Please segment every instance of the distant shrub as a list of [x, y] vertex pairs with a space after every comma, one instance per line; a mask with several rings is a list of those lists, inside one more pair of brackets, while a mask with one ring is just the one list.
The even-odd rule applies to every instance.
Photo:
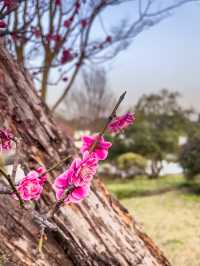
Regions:
[[187, 142], [186, 144], [182, 146], [179, 157], [179, 161], [184, 170], [186, 178], [193, 178], [197, 175], [200, 174], [200, 137], [195, 137]]
[[145, 169], [147, 166], [147, 160], [142, 156], [138, 154], [130, 152], [126, 153], [125, 153], [119, 156], [118, 156], [117, 160], [117, 164], [120, 169], [127, 170], [125, 169], [129, 168], [133, 166], [136, 166], [142, 169]]
[[133, 178], [139, 175], [145, 175], [146, 173], [147, 163], [148, 163], [146, 159], [142, 156], [141, 155], [130, 152], [121, 155], [111, 162], [107, 163], [103, 163], [99, 168], [98, 172], [102, 177], [107, 178], [105, 177], [120, 178], [124, 179], [129, 178]]
[[116, 161], [116, 165], [118, 169], [122, 172], [121, 177], [123, 178], [127, 178], [134, 177], [138, 175], [144, 175], [146, 171], [147, 165], [147, 160], [142, 156], [138, 154], [130, 152], [126, 153], [125, 153], [117, 157]]

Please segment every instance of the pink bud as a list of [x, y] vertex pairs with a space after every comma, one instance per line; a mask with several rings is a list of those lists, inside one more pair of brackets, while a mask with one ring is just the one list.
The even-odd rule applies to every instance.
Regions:
[[48, 41], [52, 40], [56, 42], [60, 42], [62, 39], [61, 35], [59, 34], [54, 34], [56, 35], [52, 34], [49, 33], [46, 37], [46, 38]]
[[61, 0], [55, 0], [55, 5], [61, 5]]
[[0, 20], [0, 28], [6, 28], [7, 26], [7, 24], [2, 20]]
[[4, 0], [4, 5], [9, 9], [11, 9], [15, 3], [14, 2], [13, 0]]
[[41, 33], [39, 29], [35, 27], [32, 27], [32, 33], [36, 36], [34, 37], [39, 38], [41, 35]]
[[61, 63], [62, 64], [72, 61], [74, 57], [69, 49], [65, 49], [62, 54]]
[[70, 26], [71, 22], [70, 20], [65, 20], [64, 23], [64, 27], [68, 28]]
[[63, 79], [61, 79], [65, 82], [68, 81], [68, 77], [63, 77]]
[[75, 4], [75, 7], [77, 11], [80, 9], [80, 2], [81, 1], [77, 0]]
[[73, 22], [74, 18], [74, 16], [72, 16], [69, 18], [70, 22]]
[[111, 36], [107, 36], [105, 42], [112, 43], [112, 37]]
[[15, 40], [18, 38], [18, 37], [16, 32], [12, 32], [11, 35], [14, 41]]
[[86, 19], [82, 19], [80, 22], [82, 28], [85, 28], [88, 24], [88, 20]]
[[54, 38], [53, 38], [56, 42], [60, 42], [62, 40], [62, 36], [59, 34], [54, 35]]

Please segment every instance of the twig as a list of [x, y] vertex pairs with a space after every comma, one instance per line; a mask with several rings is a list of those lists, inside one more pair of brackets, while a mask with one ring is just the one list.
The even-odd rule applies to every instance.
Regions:
[[62, 160], [58, 162], [54, 165], [48, 169], [46, 169], [48, 170], [38, 176], [38, 178], [40, 178], [46, 174], [52, 171], [60, 166], [62, 166], [64, 163], [65, 162], [71, 158], [73, 156], [69, 155]]
[[64, 194], [61, 199], [54, 204], [52, 208], [48, 211], [47, 216], [47, 218], [53, 218], [53, 217], [55, 214], [64, 203], [65, 200], [68, 195], [72, 192], [73, 192], [73, 191], [75, 187], [76, 186], [73, 185], [69, 186], [67, 190], [64, 193]]
[[15, 185], [12, 180], [10, 175], [8, 175], [1, 167], [0, 169], [0, 173], [5, 177], [8, 182], [10, 186], [13, 191], [13, 192], [17, 197], [19, 199], [20, 205], [23, 209], [24, 206], [24, 204], [23, 200], [22, 200], [20, 195], [15, 186]]
[[53, 231], [57, 231], [57, 226], [47, 219], [47, 215], [46, 214], [44, 215], [40, 214], [40, 213], [33, 209], [32, 211], [32, 215], [35, 222], [41, 227], [47, 228], [48, 230]]
[[20, 156], [21, 145], [21, 141], [22, 140], [18, 139], [16, 141], [16, 150], [14, 160], [12, 172], [12, 180], [15, 181], [16, 174], [18, 165], [19, 164]]
[[38, 250], [41, 254], [42, 252], [43, 243], [45, 234], [45, 229], [46, 228], [42, 227], [40, 233], [40, 238], [38, 244]]
[[124, 99], [127, 92], [126, 91], [119, 97], [118, 101], [114, 107], [114, 108], [106, 123], [104, 127], [100, 133], [101, 136], [104, 134], [109, 124], [113, 119], [116, 115], [116, 112], [119, 107], [121, 103]]
[[11, 195], [12, 193], [12, 192], [8, 187], [1, 184], [0, 185], [0, 195]]
[[[109, 124], [113, 119], [116, 115], [116, 112], [122, 101], [123, 101], [126, 94], [126, 90], [119, 98], [119, 99], [113, 109], [113, 110], [108, 118], [106, 123], [105, 125], [99, 134], [96, 140], [92, 146], [91, 147], [89, 151], [91, 153], [96, 147], [101, 137], [105, 132]], [[75, 188], [74, 184], [68, 187], [68, 188], [65, 192], [61, 199], [55, 203], [55, 205], [51, 208], [47, 214], [47, 217], [52, 218], [62, 205], [63, 205], [66, 198]]]
[[116, 112], [121, 103], [124, 99], [126, 94], [126, 90], [119, 98], [115, 106], [114, 107], [114, 108], [107, 120], [104, 127], [103, 128], [99, 134], [96, 140], [90, 148], [89, 152], [91, 153], [96, 147], [101, 137], [105, 132], [109, 124], [113, 119], [116, 115]]

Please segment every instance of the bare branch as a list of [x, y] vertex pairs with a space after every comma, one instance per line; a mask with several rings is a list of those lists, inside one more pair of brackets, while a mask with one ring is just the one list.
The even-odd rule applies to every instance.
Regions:
[[13, 192], [16, 196], [18, 199], [20, 203], [20, 205], [23, 209], [24, 205], [24, 203], [22, 199], [21, 198], [21, 197], [15, 186], [15, 185], [12, 180], [10, 176], [11, 175], [8, 175], [1, 167], [0, 169], [0, 173], [5, 177], [9, 184]]
[[8, 187], [1, 184], [0, 185], [0, 194], [3, 195], [11, 195], [12, 193], [12, 192]]
[[14, 160], [12, 172], [12, 180], [15, 181], [15, 180], [17, 169], [19, 162], [20, 158], [21, 146], [21, 141], [22, 140], [18, 139], [16, 141], [16, 148]]
[[[95, 149], [98, 144], [101, 137], [102, 136], [104, 135], [105, 131], [106, 131], [109, 124], [113, 119], [116, 115], [116, 112], [120, 105], [124, 99], [126, 94], [126, 90], [119, 98], [117, 102], [107, 120], [104, 127], [103, 127], [98, 136], [96, 140], [91, 147], [89, 151], [89, 153], [93, 153], [91, 152], [95, 150]], [[53, 218], [54, 216], [63, 205], [65, 202], [65, 200], [70, 193], [75, 189], [75, 187], [72, 183], [72, 185], [68, 187], [68, 188], [63, 194], [62, 198], [53, 205], [48, 212], [47, 215], [48, 218]]]
[[[200, 2], [200, 0], [173, 0], [169, 1], [149, 0], [88, 0], [77, 4], [77, 0], [67, 1], [61, 0], [60, 4], [56, 6], [55, 1], [42, 0], [44, 1], [35, 0], [31, 1], [17, 1], [18, 7], [10, 12], [6, 17], [8, 23], [8, 27], [0, 31], [0, 36], [7, 34], [11, 35], [6, 36], [7, 46], [13, 55], [17, 55], [17, 60], [27, 69], [34, 72], [34, 78], [40, 86], [40, 91], [44, 100], [46, 100], [47, 90], [50, 89], [50, 85], [56, 85], [62, 82], [66, 82], [62, 95], [57, 99], [51, 111], [55, 111], [68, 93], [72, 86], [83, 64], [87, 64], [88, 62], [101, 63], [111, 59], [128, 47], [131, 43], [141, 32], [152, 27], [170, 15], [172, 11], [188, 3], [195, 3]], [[133, 16], [119, 20], [114, 23], [114, 28], [110, 27], [105, 22], [104, 11], [109, 9], [114, 13], [116, 8], [120, 8], [127, 3], [133, 6]], [[94, 37], [93, 33], [94, 27], [97, 23], [101, 27], [102, 35], [100, 32], [98, 38]], [[64, 51], [69, 51], [70, 56], [63, 61], [61, 60]], [[6, 8], [2, 6], [0, 14], [5, 14]], [[158, 6], [161, 1], [165, 6], [161, 8]], [[51, 75], [52, 69], [55, 74]], [[14, 21], [14, 15], [16, 15], [16, 19]], [[66, 74], [70, 76], [65, 77]]]

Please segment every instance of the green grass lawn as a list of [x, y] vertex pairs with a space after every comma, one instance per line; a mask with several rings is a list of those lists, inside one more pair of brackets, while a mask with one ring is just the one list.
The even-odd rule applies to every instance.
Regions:
[[[137, 178], [136, 180], [128, 181], [114, 180], [116, 181], [107, 181], [108, 187], [111, 192], [114, 193], [129, 210], [135, 218], [143, 227], [145, 232], [150, 235], [162, 250], [174, 266], [200, 266], [200, 192], [199, 190], [200, 186], [199, 182], [186, 182], [181, 176], [169, 176], [156, 180], [150, 180], [143, 178]], [[171, 192], [162, 193], [158, 195], [150, 196], [140, 196], [147, 192], [157, 191], [170, 188]]]

